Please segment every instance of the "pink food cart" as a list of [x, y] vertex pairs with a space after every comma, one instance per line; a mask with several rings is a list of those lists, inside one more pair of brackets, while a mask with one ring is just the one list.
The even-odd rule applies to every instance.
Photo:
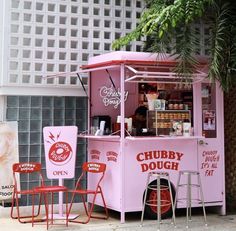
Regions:
[[[120, 212], [121, 216], [121, 222], [125, 222], [125, 212], [142, 211], [142, 203], [148, 171], [169, 171], [173, 192], [176, 186], [179, 170], [196, 170], [200, 172], [204, 195], [205, 205], [213, 207], [221, 214], [225, 214], [224, 134], [223, 94], [218, 83], [209, 83], [206, 77], [207, 61], [199, 56], [199, 64], [188, 84], [183, 84], [174, 72], [177, 62], [171, 57], [167, 55], [163, 56], [147, 53], [117, 51], [93, 57], [89, 59], [88, 65], [82, 67], [81, 72], [89, 72], [89, 100], [88, 131], [78, 136], [87, 139], [88, 144], [87, 148], [88, 160], [106, 163], [107, 167], [106, 175], [102, 184], [108, 208]], [[147, 128], [154, 132], [150, 135], [136, 136], [132, 134], [132, 124], [130, 129], [130, 119], [138, 105], [147, 105], [146, 98], [150, 86], [157, 90], [169, 104], [161, 108], [155, 107], [153, 111], [149, 110], [147, 117]], [[178, 134], [172, 133], [173, 120], [179, 121], [186, 119], [186, 114], [192, 127], [189, 134]], [[114, 124], [120, 124], [120, 131], [111, 131], [113, 126], [106, 127], [102, 122]], [[93, 179], [88, 175], [88, 185], [93, 186]], [[162, 213], [169, 213], [170, 207], [162, 208]], [[177, 208], [186, 207], [184, 203], [178, 204]], [[149, 197], [156, 197], [155, 192], [149, 194]], [[155, 208], [149, 208], [149, 212], [155, 212]], [[97, 205], [103, 204], [98, 198]], [[200, 196], [196, 193], [196, 197]]]

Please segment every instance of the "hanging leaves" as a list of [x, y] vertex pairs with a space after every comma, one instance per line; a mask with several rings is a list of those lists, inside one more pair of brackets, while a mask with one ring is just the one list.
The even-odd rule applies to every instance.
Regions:
[[[117, 49], [128, 44], [132, 41], [143, 37], [147, 38], [145, 45], [145, 50], [153, 52], [158, 52], [171, 51], [177, 59], [181, 60], [176, 70], [182, 78], [187, 73], [191, 74], [197, 63], [194, 56], [196, 46], [200, 46], [191, 28], [191, 24], [197, 20], [202, 20], [209, 25], [211, 30], [210, 39], [211, 48], [210, 50], [209, 77], [213, 82], [216, 79], [220, 81], [223, 90], [228, 91], [236, 74], [236, 1], [232, 0], [158, 0], [146, 0], [147, 7], [142, 13], [139, 24], [135, 30], [121, 38], [113, 42], [113, 49]], [[170, 47], [174, 39], [176, 39], [174, 47]]]

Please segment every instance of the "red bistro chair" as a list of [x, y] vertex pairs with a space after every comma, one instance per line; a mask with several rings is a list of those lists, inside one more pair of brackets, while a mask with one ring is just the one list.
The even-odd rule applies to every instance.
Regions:
[[[89, 222], [91, 217], [92, 218], [103, 219], [108, 219], [108, 209], [107, 209], [103, 193], [100, 184], [104, 177], [105, 172], [106, 168], [106, 164], [102, 163], [90, 162], [84, 162], [82, 166], [82, 172], [76, 184], [75, 189], [70, 191], [71, 193], [72, 191], [72, 197], [71, 202], [69, 208], [69, 214], [70, 214], [75, 196], [77, 193], [81, 197], [87, 217], [87, 219], [83, 221], [75, 220], [69, 220], [70, 222], [81, 223], [85, 224]], [[92, 214], [94, 207], [95, 202], [98, 194], [100, 194], [103, 202], [103, 204], [105, 211], [106, 216], [92, 216]], [[89, 189], [89, 188], [84, 189], [81, 185], [81, 183], [86, 176], [88, 174], [86, 173], [93, 174], [94, 176], [97, 180], [97, 182], [93, 189]], [[85, 196], [89, 196], [87, 195], [92, 195], [92, 201], [89, 209], [86, 204], [85, 197]]]
[[[21, 190], [17, 180], [17, 174], [18, 174], [20, 178], [20, 175], [37, 175], [37, 177], [40, 181], [40, 186], [44, 185], [44, 180], [41, 171], [41, 164], [37, 162], [26, 162], [22, 163], [17, 163], [13, 164], [12, 168], [13, 172], [13, 178], [14, 184], [12, 200], [11, 211], [11, 218], [16, 219], [18, 219], [19, 222], [24, 223], [32, 222], [32, 220], [26, 220], [23, 218], [32, 218], [32, 216], [36, 217], [40, 214], [41, 202], [41, 196], [40, 194], [39, 201], [39, 205], [37, 213], [29, 216], [22, 216], [20, 212], [19, 199], [20, 195], [31, 195], [35, 194], [34, 189]], [[14, 215], [14, 204], [15, 202], [16, 211], [16, 215]]]

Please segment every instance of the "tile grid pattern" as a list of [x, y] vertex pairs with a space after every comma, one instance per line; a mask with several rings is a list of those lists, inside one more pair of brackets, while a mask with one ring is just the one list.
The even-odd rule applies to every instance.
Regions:
[[[69, 78], [42, 79], [42, 76], [53, 74], [59, 72], [67, 72], [76, 71], [83, 64], [87, 64], [88, 57], [111, 51], [111, 42], [134, 29], [143, 8], [143, 2], [140, 0], [43, 0], [10, 0], [7, 4], [7, 12], [10, 12], [6, 16], [9, 23], [9, 33], [6, 40], [8, 43], [8, 73], [5, 77], [5, 82], [9, 84], [16, 84], [33, 85], [31, 84], [43, 85], [47, 84], [74, 85], [79, 84], [76, 76]], [[141, 41], [137, 41], [123, 49], [130, 50], [141, 50]]]

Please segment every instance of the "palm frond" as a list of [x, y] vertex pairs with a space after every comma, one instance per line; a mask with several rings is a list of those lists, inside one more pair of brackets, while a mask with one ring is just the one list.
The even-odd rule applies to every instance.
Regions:
[[225, 3], [221, 6], [217, 4], [214, 5], [215, 9], [215, 16], [214, 23], [211, 27], [211, 45], [212, 43], [211, 50], [210, 60], [208, 76], [213, 81], [218, 80], [221, 84], [222, 89], [228, 91], [230, 84], [229, 74], [228, 69], [230, 58], [231, 55], [229, 54], [230, 50], [229, 44], [230, 36], [230, 23], [231, 25], [230, 18], [230, 7], [228, 3]]
[[116, 40], [112, 43], [112, 49], [119, 49], [119, 48], [128, 44], [132, 41], [136, 40], [144, 36], [147, 36], [146, 31], [148, 31], [150, 26], [152, 22], [157, 16], [158, 12], [161, 12], [166, 6], [166, 2], [168, 2], [169, 1], [159, 0], [154, 0], [153, 2], [149, 0], [150, 1], [146, 1], [147, 3], [147, 5], [145, 9], [142, 13], [138, 26], [132, 31], [124, 36]]
[[[228, 91], [234, 80], [236, 81], [236, 0], [146, 0], [146, 7], [141, 16], [139, 24], [135, 30], [121, 38], [113, 42], [113, 49], [118, 49], [122, 46], [126, 45], [132, 41], [146, 36], [147, 40], [144, 47], [145, 51], [158, 52], [165, 52], [172, 48], [172, 53], [177, 55], [176, 57], [179, 61], [176, 71], [182, 79], [190, 76], [195, 67], [197, 62], [194, 56], [194, 48], [199, 45], [197, 39], [192, 32], [191, 25], [195, 20], [200, 19], [211, 26], [210, 42], [211, 46], [210, 53], [210, 60], [208, 77], [213, 81], [218, 80], [223, 90]], [[176, 47], [171, 47], [172, 39], [176, 36]]]
[[198, 62], [194, 54], [195, 54], [195, 49], [198, 45], [199, 47], [199, 42], [195, 33], [193, 33], [193, 30], [190, 25], [183, 25], [180, 30], [176, 33], [176, 41], [175, 50], [174, 54], [176, 55], [176, 59], [178, 60], [178, 64], [175, 70], [175, 71], [182, 80], [182, 81], [186, 82], [190, 82], [192, 78], [192, 75], [194, 72], [198, 63]]
[[204, 11], [204, 5], [212, 4], [213, 0], [187, 0], [189, 1], [183, 0], [168, 1], [160, 0], [155, 0], [151, 1], [147, 1], [147, 7], [143, 12], [141, 16], [139, 24], [135, 30], [121, 38], [113, 42], [112, 47], [113, 49], [117, 49], [121, 47], [126, 45], [132, 41], [137, 39], [143, 36], [149, 36], [158, 32], [158, 36], [161, 38], [167, 33], [183, 22], [187, 24], [191, 23], [195, 18], [200, 16]]

